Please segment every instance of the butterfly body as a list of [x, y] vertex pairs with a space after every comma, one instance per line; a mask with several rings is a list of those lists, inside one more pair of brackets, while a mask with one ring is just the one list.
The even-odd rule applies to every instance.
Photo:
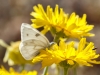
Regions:
[[47, 38], [43, 35], [37, 30], [32, 27], [31, 26], [31, 25], [24, 23], [21, 25], [21, 38], [20, 51], [22, 55], [26, 60], [30, 60], [36, 56], [39, 52], [40, 50], [45, 48], [49, 46], [50, 44]]

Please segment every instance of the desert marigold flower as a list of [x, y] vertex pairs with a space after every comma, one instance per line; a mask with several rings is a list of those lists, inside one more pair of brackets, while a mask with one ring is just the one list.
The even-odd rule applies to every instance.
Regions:
[[[59, 9], [58, 5], [57, 4], [53, 13], [53, 9], [48, 5], [46, 11], [46, 13], [44, 10], [41, 4], [38, 4], [38, 7], [36, 6], [33, 7], [34, 10], [35, 11], [30, 14], [35, 18], [33, 20], [32, 18], [33, 25], [32, 23], [33, 27], [37, 28], [41, 27], [45, 27], [44, 28], [43, 32], [45, 33], [53, 27], [57, 26], [58, 25], [64, 25], [66, 23], [67, 17], [66, 19], [67, 14], [65, 14], [62, 8]], [[60, 12], [58, 11], [60, 10]], [[59, 29], [58, 28], [58, 30], [59, 30]]]
[[10, 70], [8, 71], [3, 67], [1, 68], [0, 69], [0, 75], [37, 75], [37, 71], [30, 71], [28, 72], [24, 70], [21, 72], [17, 72], [12, 68], [8, 69]]
[[42, 67], [50, 66], [51, 65], [55, 63], [56, 64], [58, 64], [64, 61], [64, 63], [65, 61], [67, 65], [68, 64], [72, 66], [76, 64], [76, 63], [80, 65], [91, 66], [92, 66], [92, 63], [96, 64], [100, 64], [100, 62], [95, 60], [95, 59], [99, 57], [99, 54], [96, 54], [96, 50], [93, 50], [94, 46], [94, 45], [91, 41], [87, 46], [86, 43], [86, 39], [84, 38], [82, 38], [77, 49], [73, 46], [75, 45], [74, 42], [69, 42], [71, 43], [67, 44], [62, 40], [60, 41], [59, 45], [55, 44], [50, 48], [52, 49], [41, 50], [40, 54], [36, 57], [33, 59], [33, 63], [35, 63], [39, 61], [42, 61]]
[[66, 15], [62, 8], [58, 8], [60, 7], [57, 5], [56, 5], [54, 10], [49, 6], [48, 5], [46, 10], [45, 12], [41, 4], [38, 4], [38, 6], [34, 6], [33, 8], [34, 10], [35, 11], [30, 14], [35, 18], [33, 19], [32, 20], [33, 24], [31, 25], [35, 28], [45, 27], [44, 28], [42, 31], [43, 34], [44, 32], [44, 35], [47, 31], [51, 30], [50, 31], [55, 34], [60, 32], [64, 33], [64, 35], [68, 37], [79, 38], [86, 36], [94, 36], [94, 34], [88, 32], [93, 29], [94, 26], [92, 25], [87, 24], [86, 19], [86, 15], [85, 13], [81, 19], [78, 15], [77, 15], [74, 13], [72, 13], [69, 17], [67, 13]]
[[3, 59], [3, 62], [9, 62], [7, 63], [11, 66], [12, 65], [23, 65], [28, 63], [32, 64], [31, 60], [25, 60], [22, 56], [19, 50], [20, 41], [12, 42], [11, 41], [11, 45], [7, 45], [3, 40], [0, 40], [0, 45], [1, 45], [6, 48], [7, 48], [6, 51], [5, 55]]

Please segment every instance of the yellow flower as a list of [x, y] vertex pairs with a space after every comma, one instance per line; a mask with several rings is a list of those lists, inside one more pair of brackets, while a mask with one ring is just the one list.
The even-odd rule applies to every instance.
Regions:
[[25, 70], [21, 72], [17, 72], [12, 68], [11, 67], [9, 71], [8, 71], [3, 67], [1, 68], [0, 69], [0, 75], [37, 75], [37, 71], [28, 71], [30, 72], [25, 71]]
[[3, 61], [4, 62], [8, 62], [8, 63], [10, 66], [18, 64], [16, 65], [23, 65], [28, 63], [32, 64], [31, 60], [29, 61], [30, 60], [25, 60], [22, 56], [19, 50], [20, 41], [15, 42], [11, 42], [11, 45], [10, 46], [6, 44], [3, 40], [0, 40], [0, 45], [2, 45], [2, 46], [7, 48]]
[[86, 19], [86, 15], [85, 13], [81, 19], [78, 15], [77, 15], [74, 13], [72, 13], [69, 17], [67, 13], [66, 15], [62, 8], [58, 8], [60, 7], [57, 5], [56, 5], [54, 10], [49, 6], [48, 5], [45, 12], [41, 4], [38, 4], [38, 6], [34, 6], [33, 8], [34, 10], [35, 11], [30, 14], [35, 18], [33, 19], [32, 20], [33, 24], [31, 25], [35, 28], [45, 27], [44, 28], [42, 31], [43, 34], [44, 32], [44, 34], [48, 31], [50, 30], [53, 34], [58, 34], [56, 33], [62, 32], [65, 36], [75, 38], [80, 38], [86, 36], [94, 36], [94, 34], [88, 32], [93, 29], [94, 26], [92, 25], [87, 24]]
[[64, 40], [61, 40], [59, 44], [60, 45], [54, 44], [50, 49], [42, 50], [41, 50], [40, 54], [36, 57], [33, 59], [33, 63], [35, 63], [39, 61], [42, 61], [42, 67], [50, 66], [51, 65], [55, 63], [56, 64], [58, 64], [64, 61], [66, 62], [66, 64], [72, 65], [72, 66], [76, 64], [76, 63], [80, 65], [91, 66], [92, 66], [92, 63], [96, 64], [100, 64], [100, 62], [95, 60], [95, 59], [99, 57], [99, 54], [96, 54], [96, 50], [93, 50], [94, 46], [94, 45], [91, 41], [87, 46], [86, 43], [86, 39], [84, 38], [83, 37], [80, 41], [78, 48], [76, 48], [74, 43], [76, 42], [71, 42], [68, 44], [65, 43]]
[[[44, 31], [42, 31], [46, 33], [47, 31], [50, 30], [53, 26], [56, 26], [56, 25], [62, 25], [67, 22], [65, 22], [68, 19], [66, 17], [67, 15], [64, 12], [62, 8], [59, 9], [58, 5], [57, 4], [53, 13], [53, 9], [50, 6], [47, 6], [46, 12], [44, 10], [41, 4], [38, 4], [38, 7], [37, 6], [35, 6], [33, 8], [34, 9], [34, 12], [31, 13], [32, 16], [36, 19], [32, 19], [33, 24], [32, 24], [35, 28], [38, 28], [44, 26]], [[60, 10], [60, 12], [59, 11]], [[59, 9], [59, 10], [58, 9]]]

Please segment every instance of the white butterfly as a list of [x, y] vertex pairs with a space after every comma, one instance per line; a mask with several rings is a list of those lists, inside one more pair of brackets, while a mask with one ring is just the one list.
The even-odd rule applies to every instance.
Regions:
[[22, 55], [26, 60], [30, 60], [38, 54], [40, 50], [45, 48], [49, 46], [50, 44], [47, 38], [43, 35], [37, 30], [32, 27], [28, 24], [26, 23], [22, 23], [21, 28], [21, 38], [20, 51]]

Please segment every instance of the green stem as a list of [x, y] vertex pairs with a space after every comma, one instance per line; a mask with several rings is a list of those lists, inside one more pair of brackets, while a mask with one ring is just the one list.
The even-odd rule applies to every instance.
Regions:
[[64, 75], [68, 75], [68, 68], [64, 67]]
[[74, 70], [74, 75], [77, 75], [77, 71], [75, 67]]
[[58, 65], [56, 65], [57, 71], [57, 75], [60, 75], [60, 69]]
[[55, 36], [53, 41], [57, 43], [59, 42], [59, 39], [60, 37], [56, 35]]
[[43, 73], [43, 75], [47, 75], [48, 67], [45, 67]]
[[24, 70], [25, 66], [26, 65], [21, 65], [21, 72]]

